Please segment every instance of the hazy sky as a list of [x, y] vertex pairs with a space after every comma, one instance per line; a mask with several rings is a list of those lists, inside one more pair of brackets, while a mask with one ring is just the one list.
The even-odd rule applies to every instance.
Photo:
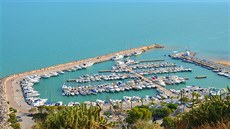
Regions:
[[9, 2], [229, 2], [230, 0], [0, 0], [0, 1]]

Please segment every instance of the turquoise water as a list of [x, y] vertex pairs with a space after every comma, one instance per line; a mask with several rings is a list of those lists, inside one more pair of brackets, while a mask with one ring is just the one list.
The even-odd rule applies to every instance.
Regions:
[[[49, 79], [42, 79], [39, 84], [35, 85], [35, 87], [40, 93], [42, 98], [49, 98], [49, 101], [53, 102], [62, 101], [66, 103], [72, 101], [76, 101], [80, 102], [87, 101], [95, 101], [98, 99], [106, 100], [107, 98], [114, 99], [122, 99], [124, 95], [125, 96], [138, 96], [145, 97], [145, 95], [147, 95], [152, 96], [156, 94], [156, 90], [154, 89], [147, 89], [140, 91], [130, 91], [115, 93], [100, 93], [96, 95], [80, 96], [82, 95], [76, 96], [62, 96], [62, 92], [61, 88], [66, 79], [71, 79], [76, 78], [84, 74], [88, 74], [92, 75], [93, 74], [98, 73], [98, 70], [104, 70], [111, 69], [111, 67], [114, 63], [113, 61], [109, 61], [109, 62], [102, 63], [94, 65], [91, 67], [85, 70], [81, 70], [74, 72], [69, 72], [59, 76], [60, 77], [53, 77]], [[189, 67], [193, 69], [193, 72], [188, 72], [168, 74], [158, 74], [158, 76], [178, 75], [179, 76], [183, 77], [187, 77], [190, 79], [184, 84], [174, 85], [170, 86], [166, 86], [167, 89], [180, 89], [186, 86], [187, 85], [195, 85], [203, 87], [211, 87], [226, 88], [226, 86], [230, 84], [230, 80], [224, 77], [221, 77], [217, 75], [211, 71], [195, 65], [194, 64], [190, 64], [177, 60], [173, 60], [169, 57], [165, 57], [162, 53], [170, 53], [170, 51], [166, 50], [152, 50], [154, 51], [147, 52], [139, 56], [135, 57], [132, 58], [137, 60], [150, 59], [164, 59], [167, 61], [173, 62], [177, 64], [179, 66], [181, 65], [185, 67]], [[70, 83], [65, 83], [68, 85], [74, 86], [89, 85], [89, 83], [84, 84]], [[205, 75], [209, 77], [205, 79], [195, 79], [196, 76], [200, 76], [201, 75]], [[91, 82], [90, 85], [94, 85], [98, 84], [107, 83], [105, 82]], [[111, 82], [107, 82], [108, 83], [112, 83], [112, 80]]]
[[[139, 59], [167, 58], [166, 60], [172, 60], [163, 56], [175, 50], [183, 50], [187, 49], [197, 52], [199, 57], [216, 60], [230, 60], [229, 48], [230, 48], [228, 32], [229, 28], [228, 24], [229, 12], [227, 3], [207, 3], [178, 3], [100, 3], [70, 3], [38, 2], [34, 3], [26, 2], [3, 2], [0, 7], [0, 14], [1, 18], [0, 23], [0, 51], [0, 77], [57, 64], [82, 59], [131, 48], [154, 43], [161, 43], [167, 47], [163, 50], [156, 50], [137, 57]], [[124, 95], [136, 95], [155, 94], [154, 90], [146, 90], [138, 92], [133, 91], [129, 92], [113, 94], [105, 94], [95, 97], [62, 97], [60, 88], [65, 78], [77, 77], [82, 74], [87, 74], [96, 73], [98, 70], [110, 68], [113, 62], [108, 62], [94, 66], [89, 69], [66, 74], [59, 77], [41, 81], [36, 87], [43, 97], [48, 98], [52, 101], [61, 100], [66, 102], [71, 101], [95, 100], [97, 97], [102, 99], [109, 95], [112, 98], [120, 98]], [[225, 87], [229, 80], [217, 76], [213, 73], [205, 69], [173, 60], [171, 61], [186, 66], [190, 66], [194, 69], [194, 73], [180, 73], [179, 75], [191, 78], [186, 85], [195, 85]], [[196, 75], [205, 74], [209, 78], [198, 81], [193, 79]], [[183, 85], [175, 86], [176, 89], [185, 86]]]

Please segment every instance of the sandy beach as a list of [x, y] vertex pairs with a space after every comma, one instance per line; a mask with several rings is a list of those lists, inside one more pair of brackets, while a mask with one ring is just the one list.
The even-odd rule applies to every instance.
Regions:
[[230, 68], [230, 62], [228, 61], [217, 61], [216, 63], [226, 66], [229, 66]]
[[2, 79], [2, 83], [1, 87], [5, 94], [5, 96], [1, 95], [2, 99], [3, 97], [4, 102], [8, 101], [9, 103], [8, 108], [5, 102], [3, 105], [6, 108], [4, 113], [2, 115], [7, 117], [8, 110], [7, 109], [10, 107], [17, 109], [18, 113], [16, 115], [21, 116], [22, 122], [20, 122], [21, 126], [22, 129], [26, 129], [30, 128], [33, 124], [33, 119], [26, 114], [30, 113], [28, 111], [31, 107], [31, 106], [27, 104], [24, 100], [23, 94], [21, 90], [20, 83], [19, 85], [20, 80], [27, 76], [35, 74], [40, 75], [51, 72], [56, 71], [64, 70], [86, 62], [98, 63], [110, 60], [113, 57], [119, 54], [119, 55], [123, 55], [132, 53], [138, 51], [143, 51], [143, 52], [156, 48], [161, 48], [161, 46], [155, 45], [148, 45], [150, 46], [145, 46], [128, 50], [126, 50], [96, 57], [83, 60], [76, 61], [57, 65], [39, 69], [38, 70], [34, 70], [27, 72], [16, 74], [10, 76]]

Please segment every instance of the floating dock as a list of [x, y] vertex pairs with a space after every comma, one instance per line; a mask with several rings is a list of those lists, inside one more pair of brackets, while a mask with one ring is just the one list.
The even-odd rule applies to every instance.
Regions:
[[153, 62], [166, 61], [163, 59], [159, 59], [155, 60], [142, 60], [138, 61], [141, 63], [146, 62]]
[[171, 91], [166, 89], [166, 88], [161, 86], [161, 85], [158, 84], [146, 77], [136, 72], [127, 66], [124, 66], [122, 67], [127, 69], [127, 71], [130, 71], [128, 72], [136, 75], [136, 76], [145, 81], [151, 83], [153, 83], [156, 87], [157, 88], [162, 91], [165, 93], [163, 94], [166, 94], [168, 96], [173, 96], [174, 95]]

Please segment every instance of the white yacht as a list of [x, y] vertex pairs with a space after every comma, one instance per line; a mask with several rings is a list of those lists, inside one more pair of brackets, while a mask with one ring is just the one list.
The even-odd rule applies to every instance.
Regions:
[[134, 52], [134, 55], [138, 55], [142, 54], [142, 51], [138, 51]]
[[40, 95], [39, 93], [26, 93], [25, 96], [26, 98], [31, 97], [36, 97]]
[[58, 71], [57, 73], [62, 74], [66, 73], [65, 72], [61, 70], [62, 71]]
[[34, 100], [33, 99], [32, 106], [34, 106], [36, 107], [44, 105], [47, 100], [48, 99], [42, 99], [39, 98]]
[[82, 66], [81, 64], [82, 68], [86, 68], [91, 66], [95, 63], [91, 62], [85, 62], [87, 63], [83, 63]]
[[51, 76], [47, 74], [44, 74], [40, 76], [43, 78], [50, 78]]
[[163, 80], [157, 79], [156, 78], [155, 82], [160, 85], [164, 87], [166, 86], [165, 82]]
[[117, 55], [113, 57], [112, 56], [111, 60], [118, 60], [123, 58], [125, 56], [121, 55]]

